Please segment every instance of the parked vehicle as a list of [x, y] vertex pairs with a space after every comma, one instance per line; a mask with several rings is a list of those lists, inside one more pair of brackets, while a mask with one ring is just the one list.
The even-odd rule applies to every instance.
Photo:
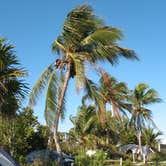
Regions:
[[0, 149], [0, 166], [18, 166], [18, 165], [14, 159], [5, 151], [2, 149]]

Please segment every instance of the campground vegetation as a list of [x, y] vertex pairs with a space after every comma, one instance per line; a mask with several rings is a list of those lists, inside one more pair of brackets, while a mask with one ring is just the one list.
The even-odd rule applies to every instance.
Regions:
[[[32, 151], [42, 149], [56, 149], [58, 153], [58, 164], [61, 165], [63, 152], [75, 158], [75, 165], [91, 165], [98, 166], [106, 165], [106, 161], [110, 159], [119, 159], [121, 156], [129, 166], [132, 161], [130, 154], [119, 154], [119, 148], [124, 145], [129, 144], [135, 144], [139, 145], [140, 153], [142, 153], [142, 145], [149, 145], [156, 154], [151, 155], [149, 159], [157, 161], [164, 158], [162, 153], [158, 153], [159, 136], [163, 134], [157, 130], [152, 118], [152, 112], [148, 106], [152, 104], [161, 102], [158, 93], [148, 85], [144, 83], [138, 83], [134, 89], [129, 89], [126, 83], [120, 81], [102, 68], [103, 64], [115, 66], [121, 57], [130, 60], [139, 60], [134, 50], [120, 46], [118, 42], [122, 39], [123, 35], [120, 29], [111, 26], [105, 25], [104, 21], [95, 15], [91, 7], [87, 5], [83, 5], [75, 8], [68, 14], [63, 26], [61, 34], [56, 38], [52, 45], [52, 49], [56, 56], [54, 61], [45, 69], [34, 85], [32, 90], [28, 89], [28, 84], [25, 82], [28, 72], [23, 68], [18, 60], [13, 45], [3, 38], [0, 39], [0, 148], [4, 149], [22, 165], [26, 165], [26, 160], [25, 156]], [[58, 131], [59, 120], [65, 118], [66, 105], [66, 95], [72, 78], [75, 82], [75, 92], [83, 91], [82, 103], [78, 108], [76, 115], [71, 115], [70, 120], [74, 126], [66, 133]], [[45, 126], [40, 124], [33, 113], [33, 107], [37, 102], [43, 91], [46, 92], [44, 113], [46, 122]], [[89, 149], [97, 150], [96, 154], [90, 158], [84, 153]], [[29, 105], [25, 106], [23, 100], [29, 96]], [[92, 79], [89, 75], [98, 76]]]

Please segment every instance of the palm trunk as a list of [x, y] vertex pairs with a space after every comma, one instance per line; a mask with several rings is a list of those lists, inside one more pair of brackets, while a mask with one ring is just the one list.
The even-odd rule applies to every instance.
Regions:
[[101, 122], [103, 127], [105, 127], [107, 120], [107, 118], [106, 115], [107, 117], [106, 113], [107, 115], [106, 110], [106, 103], [104, 101], [101, 106]]
[[106, 133], [106, 139], [105, 144], [106, 146], [109, 145], [109, 131], [106, 124], [107, 122], [107, 115], [106, 108], [106, 104], [104, 101], [101, 106], [101, 122], [102, 126], [104, 129]]
[[111, 111], [112, 115], [112, 117], [116, 117], [115, 116], [120, 120], [120, 116], [118, 110], [118, 109], [113, 101], [110, 99], [110, 103], [112, 107]]
[[58, 113], [57, 113], [54, 120], [54, 134], [53, 135], [56, 147], [56, 148], [58, 155], [58, 161], [59, 165], [61, 165], [62, 157], [62, 150], [61, 149], [59, 140], [58, 135], [58, 127], [60, 114]]
[[137, 137], [138, 141], [139, 149], [141, 157], [142, 159], [142, 153], [143, 155], [142, 149], [141, 136], [141, 131], [138, 131], [137, 133]]
[[71, 66], [69, 62], [67, 71], [64, 82], [62, 89], [60, 98], [58, 102], [57, 113], [54, 120], [54, 139], [58, 155], [58, 161], [59, 165], [61, 165], [62, 157], [62, 151], [61, 149], [59, 140], [58, 135], [58, 128], [59, 120], [62, 108], [64, 98], [66, 91], [70, 76], [70, 66]]
[[51, 149], [51, 143], [52, 145], [51, 137], [52, 133], [50, 129], [48, 138], [47, 147], [50, 151]]

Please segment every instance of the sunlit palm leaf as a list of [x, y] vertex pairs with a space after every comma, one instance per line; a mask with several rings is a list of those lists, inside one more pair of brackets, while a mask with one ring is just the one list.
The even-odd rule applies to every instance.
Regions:
[[93, 127], [94, 124], [97, 120], [96, 113], [95, 115], [90, 117], [83, 128], [83, 132], [90, 132]]
[[143, 96], [142, 101], [144, 105], [154, 103], [158, 103], [162, 101], [159, 97], [158, 99], [158, 95], [157, 91], [154, 90], [154, 89], [150, 89], [146, 92], [145, 93]]
[[103, 21], [99, 19], [94, 15], [92, 10], [90, 6], [86, 5], [81, 5], [83, 6], [80, 6], [71, 11], [67, 16], [67, 18], [64, 24], [62, 33], [65, 40], [65, 42], [66, 46], [73, 45], [77, 48], [82, 40], [91, 33], [103, 26]]
[[4, 70], [0, 75], [0, 80], [7, 79], [11, 78], [12, 80], [12, 78], [23, 77], [27, 76], [27, 72], [22, 69], [14, 68], [6, 70]]
[[99, 112], [101, 112], [103, 101], [103, 96], [101, 95], [97, 86], [94, 82], [89, 79], [86, 79], [85, 90], [85, 94], [87, 95], [85, 95], [87, 99], [94, 101], [97, 109], [96, 108], [96, 112], [98, 115], [99, 117]]
[[64, 45], [63, 41], [64, 43], [63, 38], [64, 37], [60, 36], [58, 37], [57, 38], [53, 43], [52, 46], [52, 51], [58, 54], [59, 56], [61, 52], [66, 52]]
[[31, 106], [35, 105], [38, 98], [43, 91], [43, 89], [47, 86], [48, 82], [49, 79], [52, 72], [53, 72], [53, 68], [51, 64], [49, 67], [47, 67], [41, 75], [36, 82], [36, 83], [33, 88], [31, 94], [30, 93], [29, 103]]
[[52, 72], [49, 79], [48, 87], [46, 97], [45, 111], [45, 115], [46, 123], [51, 127], [53, 127], [55, 114], [56, 114], [57, 106], [57, 90], [58, 86], [57, 88], [58, 84], [57, 86], [58, 83], [57, 76], [56, 72]]
[[83, 45], [90, 45], [92, 44], [97, 47], [97, 46], [102, 44], [103, 45], [108, 45], [108, 46], [115, 43], [116, 41], [121, 40], [122, 36], [122, 34], [120, 30], [116, 28], [108, 27], [104, 27], [99, 29], [98, 29], [84, 39], [82, 42]]
[[[58, 101], [61, 97], [61, 95], [64, 81], [65, 77], [64, 73], [62, 72], [60, 72], [59, 80], [58, 91]], [[62, 103], [62, 108], [60, 114], [60, 118], [63, 120], [65, 118], [66, 108], [66, 95], [65, 93]]]
[[81, 59], [83, 55], [77, 54], [73, 54], [71, 55], [74, 62], [75, 69], [76, 75], [75, 74], [76, 80], [76, 91], [78, 92], [79, 90], [84, 88], [85, 86], [86, 77], [85, 74], [85, 68], [84, 61]]

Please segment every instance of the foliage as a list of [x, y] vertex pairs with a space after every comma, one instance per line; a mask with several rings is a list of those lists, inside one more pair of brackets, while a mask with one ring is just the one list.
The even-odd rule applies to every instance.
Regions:
[[91, 106], [82, 105], [84, 106], [79, 107], [78, 109], [78, 113], [76, 117], [71, 117], [70, 119], [72, 122], [74, 126], [74, 127], [71, 131], [70, 129], [70, 133], [72, 133], [74, 137], [78, 139], [77, 141], [78, 141], [80, 145], [85, 145], [83, 146], [87, 145], [88, 141], [87, 139], [88, 139], [87, 135], [90, 133], [92, 134], [96, 124], [97, 120], [95, 109], [94, 107], [90, 105]]
[[[69, 141], [77, 142], [77, 145], [83, 145], [87, 148], [103, 148], [107, 150], [108, 151], [116, 152], [117, 151], [115, 146], [119, 144], [126, 144], [130, 141], [131, 143], [135, 142], [136, 138], [135, 134], [134, 133], [134, 128], [130, 127], [130, 128], [127, 127], [128, 121], [128, 119], [124, 117], [123, 121], [119, 121], [116, 117], [112, 117], [111, 112], [107, 110], [107, 121], [104, 128], [103, 127], [97, 115], [96, 114], [96, 110], [95, 106], [90, 105], [88, 106], [84, 104], [78, 108], [78, 111], [77, 116], [73, 117], [70, 118], [74, 126], [70, 131], [69, 134]], [[108, 130], [105, 130], [105, 126], [106, 128]]]
[[123, 166], [132, 166], [134, 164], [130, 161], [132, 160], [126, 160], [123, 162]]
[[127, 59], [138, 59], [134, 51], [126, 48], [124, 48], [118, 45], [118, 41], [122, 39], [122, 34], [120, 30], [114, 27], [108, 26], [105, 25], [103, 20], [99, 19], [94, 13], [92, 9], [89, 5], [82, 5], [75, 8], [70, 12], [69, 12], [65, 21], [64, 22], [61, 35], [57, 37], [53, 44], [52, 48], [55, 53], [59, 56], [42, 74], [37, 81], [32, 90], [30, 97], [30, 104], [31, 106], [35, 105], [38, 97], [45, 88], [47, 92], [46, 96], [45, 111], [45, 117], [46, 121], [50, 128], [54, 130], [54, 138], [56, 145], [57, 150], [61, 155], [61, 148], [60, 146], [57, 132], [58, 130], [59, 119], [64, 117], [65, 109], [65, 98], [70, 78], [75, 78], [76, 92], [82, 89], [90, 91], [93, 88], [90, 88], [92, 82], [87, 76], [87, 72], [86, 68], [93, 67], [101, 75], [101, 67], [99, 71], [98, 62], [102, 63], [107, 62], [112, 65], [116, 64], [121, 56]]
[[150, 160], [153, 161], [159, 162], [160, 161], [166, 161], [166, 152], [157, 152], [150, 155]]
[[78, 166], [86, 166], [84, 165], [91, 166], [102, 166], [100, 165], [104, 166], [106, 164], [104, 164], [106, 159], [108, 159], [107, 156], [104, 151], [100, 150], [98, 150], [94, 156], [90, 157], [88, 157], [85, 153], [85, 151], [80, 151], [80, 152], [75, 158], [75, 162], [76, 160], [75, 165]]
[[46, 127], [42, 126], [38, 123], [37, 119], [33, 114], [33, 110], [29, 108], [25, 108], [22, 112], [19, 113], [16, 117], [11, 119], [5, 118], [0, 117], [0, 132], [1, 130], [0, 137], [0, 146], [11, 154], [15, 159], [20, 160], [20, 156], [24, 156], [29, 152], [36, 149], [42, 149], [47, 147], [47, 140], [49, 129]]
[[159, 136], [163, 135], [161, 134], [163, 133], [159, 131], [155, 131], [155, 129], [151, 127], [152, 128], [148, 127], [150, 128], [144, 128], [143, 130], [143, 134], [142, 141], [144, 145], [148, 145], [152, 148], [156, 150], [157, 150], [158, 146], [158, 144], [160, 141]]
[[21, 165], [19, 166], [58, 166], [58, 163], [56, 161], [52, 161], [46, 162], [42, 160], [35, 160], [32, 164], [28, 164], [23, 162], [19, 164]]
[[[121, 113], [125, 114], [125, 111], [130, 108], [130, 104], [127, 103], [128, 95], [128, 89], [125, 83], [123, 82], [118, 82], [115, 78], [111, 76], [106, 73], [103, 73], [103, 75], [100, 79], [100, 81], [99, 90], [102, 97], [103, 103], [105, 106], [103, 107], [101, 107], [102, 108], [101, 112], [105, 112], [107, 111], [103, 109], [106, 109], [106, 104], [110, 104], [111, 106], [112, 117], [113, 116], [114, 116], [120, 120], [122, 120], [121, 117]], [[100, 109], [100, 105], [99, 107]], [[106, 119], [105, 120], [106, 122]]]
[[27, 84], [21, 79], [27, 75], [27, 74], [24, 69], [20, 67], [20, 64], [14, 50], [15, 47], [9, 43], [3, 38], [0, 38], [0, 116], [1, 114], [4, 116], [12, 116], [16, 115], [16, 112], [21, 105], [21, 103], [25, 97], [28, 91], [28, 89]]
[[152, 118], [152, 114], [151, 110], [147, 108], [148, 105], [161, 102], [161, 100], [158, 96], [158, 92], [153, 89], [149, 88], [148, 84], [140, 83], [135, 87], [135, 89], [131, 91], [130, 102], [131, 100], [132, 105], [132, 109], [131, 113], [132, 115], [131, 120], [131, 124], [132, 122], [134, 126], [137, 131], [139, 131], [143, 128], [145, 127], [147, 122], [150, 123], [154, 124]]
[[35, 160], [33, 164], [31, 165], [34, 166], [47, 166], [45, 165], [50, 166], [58, 166], [58, 163], [55, 161], [51, 161], [47, 163], [45, 161], [39, 160]]
[[155, 125], [152, 119], [152, 112], [147, 106], [154, 103], [158, 103], [162, 101], [161, 100], [158, 96], [158, 92], [153, 89], [149, 88], [148, 84], [140, 83], [134, 88], [136, 89], [132, 90], [129, 98], [132, 105], [131, 112], [132, 115], [130, 121], [130, 125], [132, 125], [134, 126], [138, 141], [140, 153], [142, 156], [142, 147], [141, 149], [142, 143], [141, 144], [142, 138], [141, 140], [142, 133], [142, 129], [146, 127], [148, 123], [149, 124], [152, 124], [154, 127]]
[[[118, 146], [136, 142], [137, 137], [136, 134], [138, 134], [139, 144], [141, 143], [141, 135], [133, 132], [143, 132], [142, 143], [150, 145], [155, 150], [158, 142], [158, 137], [162, 133], [155, 131], [152, 127], [147, 128], [147, 123], [152, 121], [152, 113], [148, 106], [150, 104], [157, 103], [161, 101], [156, 91], [143, 83], [138, 84], [134, 90], [129, 91], [125, 83], [117, 81], [114, 77], [104, 71], [101, 67], [105, 62], [115, 66], [121, 57], [128, 59], [138, 59], [134, 51], [126, 48], [121, 47], [118, 43], [122, 38], [122, 32], [117, 28], [105, 25], [104, 21], [97, 17], [90, 6], [86, 5], [75, 7], [68, 15], [62, 28], [62, 33], [57, 37], [52, 46], [52, 50], [58, 55], [56, 60], [46, 68], [37, 81], [32, 90], [29, 102], [31, 106], [34, 106], [42, 92], [46, 89], [45, 112], [45, 116], [46, 122], [49, 127], [40, 125], [33, 114], [33, 110], [28, 107], [21, 111], [20, 110], [22, 102], [28, 91], [27, 84], [21, 79], [27, 75], [25, 70], [21, 67], [14, 51], [14, 46], [9, 43], [4, 39], [0, 38], [0, 146], [10, 153], [23, 166], [27, 165], [25, 155], [31, 151], [39, 149], [46, 149], [48, 135], [54, 136], [58, 154], [61, 154], [61, 146], [63, 151], [75, 157], [76, 161], [75, 165], [82, 166], [99, 166], [104, 165], [107, 158], [105, 151], [112, 158], [118, 158]], [[84, 90], [85, 95], [82, 99], [82, 105], [78, 108], [78, 112], [76, 116], [70, 118], [74, 126], [69, 132], [66, 138], [66, 133], [57, 133], [59, 120], [64, 118], [66, 109], [65, 105], [66, 101], [66, 93], [69, 82], [73, 77], [75, 80], [76, 91]], [[93, 68], [92, 72], [96, 71], [100, 78], [99, 82], [92, 81], [88, 76], [87, 68]], [[166, 154], [162, 152], [151, 155], [151, 159], [157, 162], [164, 159]], [[54, 166], [58, 164], [55, 162], [45, 163], [45, 160], [37, 160], [31, 165], [38, 166], [47, 165]], [[85, 153], [86, 149], [100, 149], [93, 157], [88, 157]], [[85, 105], [85, 99], [91, 99], [93, 104]], [[123, 165], [131, 165], [130, 161], [126, 160]], [[127, 116], [131, 112], [131, 117], [130, 122]], [[108, 104], [111, 106], [111, 110], [107, 109]], [[126, 109], [130, 112], [126, 114]], [[54, 144], [50, 147], [54, 148]]]
[[[78, 108], [78, 111], [76, 116], [70, 118], [74, 126], [70, 131], [68, 137], [68, 138], [65, 143], [62, 144], [63, 150], [70, 154], [75, 155], [78, 153], [78, 149], [81, 149], [82, 145], [84, 150], [88, 148], [97, 148], [105, 150], [109, 155], [111, 158], [115, 158], [116, 159], [120, 157], [118, 153], [119, 149], [119, 145], [120, 146], [128, 144], [137, 144], [137, 137], [135, 133], [135, 129], [133, 125], [127, 125], [129, 124], [129, 120], [126, 116], [122, 116], [123, 120], [119, 121], [116, 117], [112, 117], [111, 112], [107, 110], [107, 121], [105, 125], [107, 129], [107, 131], [105, 131], [100, 121], [95, 113], [96, 109], [94, 105], [93, 108], [90, 104], [89, 106], [85, 105], [85, 102], [83, 102], [83, 105]], [[161, 133], [156, 131], [152, 128], [151, 127], [147, 128], [142, 128], [142, 129], [144, 137], [142, 139], [143, 146], [147, 144], [151, 146], [152, 149], [157, 148], [156, 146], [158, 141], [158, 137]], [[130, 159], [130, 155], [124, 154], [123, 158], [127, 158]], [[109, 144], [107, 144], [107, 136], [109, 139]], [[68, 149], [67, 146], [71, 146]]]
[[79, 153], [75, 158], [75, 165], [78, 166], [76, 165], [81, 166], [88, 165], [90, 161], [89, 157], [85, 154], [85, 151], [83, 151]]

